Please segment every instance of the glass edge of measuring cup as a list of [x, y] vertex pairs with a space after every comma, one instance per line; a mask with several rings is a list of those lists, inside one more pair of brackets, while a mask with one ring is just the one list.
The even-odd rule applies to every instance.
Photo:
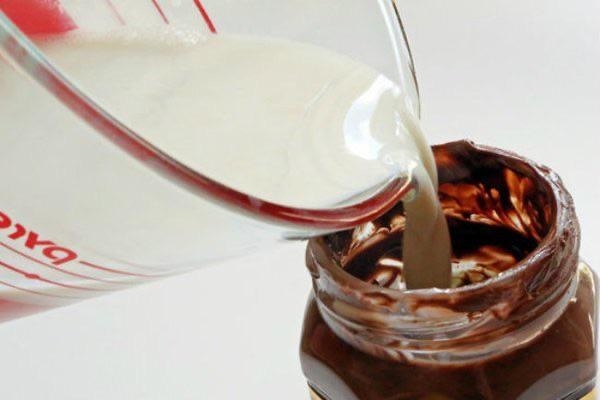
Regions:
[[[412, 191], [413, 183], [410, 177], [392, 177], [383, 185], [365, 191], [373, 194], [354, 203], [345, 201], [326, 209], [312, 209], [287, 206], [260, 199], [233, 189], [190, 168], [174, 159], [124, 125], [89, 97], [55, 67], [23, 32], [0, 10], [0, 56], [17, 69], [31, 78], [92, 128], [130, 156], [160, 175], [194, 194], [225, 208], [254, 219], [283, 228], [283, 238], [301, 238], [338, 230], [343, 230], [377, 218]], [[398, 8], [395, 0], [380, 0], [380, 6], [396, 51], [395, 56], [400, 84], [409, 89], [412, 110], [418, 117], [420, 108], [418, 87], [412, 57]]]

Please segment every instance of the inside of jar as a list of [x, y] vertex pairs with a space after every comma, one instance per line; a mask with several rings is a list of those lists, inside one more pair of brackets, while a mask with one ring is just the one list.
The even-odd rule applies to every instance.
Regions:
[[[461, 141], [433, 147], [439, 174], [439, 196], [449, 227], [452, 245], [452, 287], [459, 287], [490, 279], [509, 269], [535, 250], [552, 226], [556, 211], [551, 188], [546, 180], [530, 162], [511, 154], [488, 148], [477, 147], [467, 141]], [[405, 219], [402, 203], [398, 205], [378, 219], [360, 226], [353, 230], [328, 235], [325, 240], [337, 259], [340, 266], [353, 276], [377, 286], [401, 290], [405, 289], [402, 273], [402, 250]]]

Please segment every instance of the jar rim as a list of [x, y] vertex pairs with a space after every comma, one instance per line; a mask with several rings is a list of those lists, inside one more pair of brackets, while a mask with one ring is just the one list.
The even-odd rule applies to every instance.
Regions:
[[[537, 264], [543, 263], [540, 259], [554, 256], [565, 236], [571, 236], [576, 240], [572, 250], [575, 254], [575, 261], [565, 268], [571, 267], [574, 272], [577, 266], [579, 243], [579, 228], [575, 214], [571, 196], [564, 187], [560, 178], [554, 171], [547, 167], [508, 151], [463, 140], [433, 147], [451, 146], [464, 148], [471, 152], [476, 152], [484, 155], [502, 158], [527, 168], [548, 190], [550, 197], [551, 219], [548, 230], [536, 247], [521, 260], [509, 269], [490, 279], [456, 288], [431, 288], [407, 290], [400, 290], [381, 287], [362, 280], [352, 275], [342, 268], [340, 262], [327, 244], [326, 237], [318, 237], [310, 240], [307, 249], [313, 259], [338, 285], [360, 292], [376, 292], [392, 300], [401, 301], [417, 301], [422, 300], [430, 303], [437, 301], [451, 303], [460, 297], [480, 296], [484, 293], [494, 291], [499, 288], [508, 287], [535, 268]], [[566, 282], [557, 279], [555, 283], [557, 287]], [[315, 250], [323, 251], [328, 254], [316, 255]], [[564, 274], [563, 278], [567, 278], [573, 274]], [[535, 274], [529, 278], [536, 278]]]

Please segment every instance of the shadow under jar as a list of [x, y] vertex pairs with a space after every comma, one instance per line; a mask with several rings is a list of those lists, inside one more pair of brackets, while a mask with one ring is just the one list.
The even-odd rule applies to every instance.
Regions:
[[307, 247], [307, 265], [313, 278], [313, 291], [308, 301], [301, 343], [301, 362], [313, 399], [340, 400], [417, 400], [469, 399], [526, 400], [593, 399], [596, 371], [596, 276], [579, 258], [579, 228], [572, 201], [557, 175], [550, 170], [510, 153], [462, 141], [434, 147], [440, 180], [439, 195], [451, 231], [453, 251], [453, 288], [405, 291], [402, 279], [402, 237], [404, 218], [401, 204], [379, 219], [350, 231], [312, 239]]

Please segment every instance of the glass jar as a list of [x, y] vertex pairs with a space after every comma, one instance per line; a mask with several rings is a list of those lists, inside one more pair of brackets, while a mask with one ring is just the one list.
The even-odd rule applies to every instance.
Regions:
[[[301, 363], [313, 398], [330, 400], [439, 399], [467, 400], [471, 399], [522, 400], [593, 399], [596, 371], [596, 276], [588, 266], [579, 259], [579, 227], [571, 198], [556, 175], [552, 171], [510, 153], [465, 142], [458, 142], [434, 148], [440, 174], [440, 193], [450, 185], [467, 190], [467, 183], [476, 183], [483, 193], [497, 193], [498, 202], [486, 205], [477, 195], [471, 204], [479, 204], [484, 210], [479, 214], [507, 216], [503, 223], [528, 231], [525, 225], [537, 227], [540, 236], [535, 248], [508, 269], [493, 278], [451, 289], [397, 290], [378, 286], [360, 279], [344, 270], [344, 260], [351, 245], [351, 233], [339, 233], [310, 240], [307, 249], [307, 264], [313, 279], [313, 292], [310, 296], [305, 316], [301, 347]], [[465, 217], [464, 209], [460, 213], [442, 201], [447, 217]], [[518, 184], [496, 187], [512, 176]], [[456, 249], [458, 237], [453, 232], [453, 245]], [[387, 226], [383, 235], [394, 230]], [[505, 210], [493, 210], [502, 204]]]

